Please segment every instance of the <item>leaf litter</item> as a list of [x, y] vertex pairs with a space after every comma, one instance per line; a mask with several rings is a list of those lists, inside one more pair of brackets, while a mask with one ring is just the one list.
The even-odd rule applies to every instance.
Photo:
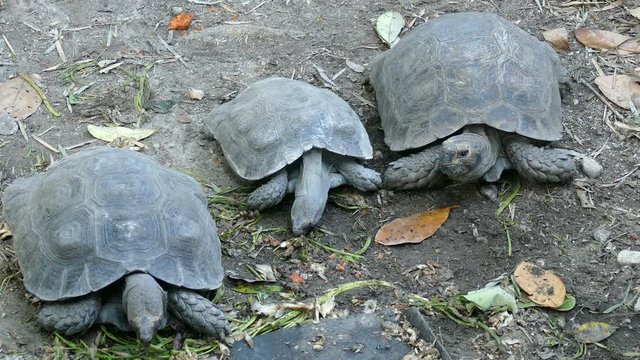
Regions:
[[381, 15], [377, 18], [375, 27], [376, 31], [381, 39], [383, 41], [391, 47], [393, 47], [399, 40], [399, 36], [405, 24], [405, 21], [402, 15], [397, 12], [390, 11]]
[[42, 99], [29, 83], [20, 77], [16, 77], [0, 84], [0, 111], [7, 113], [16, 120], [24, 120], [35, 112], [42, 102]]
[[558, 308], [565, 304], [566, 288], [562, 279], [552, 272], [545, 270], [534, 264], [524, 261], [516, 267], [514, 274], [514, 279], [518, 286], [528, 294], [528, 298], [535, 303], [543, 307]]
[[604, 30], [592, 29], [583, 27], [575, 30], [574, 33], [579, 42], [588, 47], [599, 50], [617, 50], [619, 54], [626, 55], [636, 53], [640, 53], [640, 44], [635, 40], [633, 40], [627, 36], [615, 32]]
[[432, 236], [444, 223], [447, 219], [450, 211], [453, 207], [448, 207], [424, 212], [405, 217], [396, 219], [391, 222], [384, 225], [377, 233], [375, 237], [375, 241], [380, 244], [389, 246], [410, 243], [419, 243]]
[[633, 106], [637, 108], [640, 107], [640, 84], [632, 77], [625, 75], [608, 75], [604, 76], [600, 76], [595, 79], [595, 83], [604, 95], [604, 96], [617, 105], [628, 110]]

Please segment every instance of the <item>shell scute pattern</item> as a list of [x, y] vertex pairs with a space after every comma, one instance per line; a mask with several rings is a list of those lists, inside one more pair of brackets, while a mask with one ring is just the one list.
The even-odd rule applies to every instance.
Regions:
[[257, 180], [270, 175], [299, 159], [302, 154], [312, 148], [321, 148], [338, 154], [367, 159], [372, 158], [372, 150], [366, 132], [357, 115], [346, 102], [331, 92], [300, 81], [281, 78], [270, 78], [256, 82], [241, 92], [235, 99], [220, 106], [207, 122], [207, 126], [220, 144], [231, 168], [240, 176], [249, 180]]
[[[43, 300], [52, 301], [80, 296], [103, 288], [130, 272], [144, 271], [168, 283], [196, 290], [219, 288], [223, 276], [217, 230], [207, 208], [206, 198], [195, 181], [185, 175], [162, 167], [149, 157], [126, 150], [98, 148], [79, 153], [59, 161], [46, 172], [27, 179], [17, 181], [6, 189], [3, 195], [4, 215], [11, 227], [16, 239], [16, 250], [26, 289]], [[56, 202], [58, 189], [65, 193], [73, 189], [72, 201]]]
[[[503, 131], [512, 132], [539, 140], [553, 141], [561, 138], [562, 131], [559, 90], [557, 81], [560, 69], [555, 55], [548, 46], [511, 23], [495, 15], [480, 13], [447, 14], [421, 25], [404, 38], [392, 49], [380, 55], [373, 65], [371, 80], [376, 92], [386, 142], [394, 152], [421, 147], [448, 136], [469, 124], [485, 124]], [[481, 34], [470, 38], [468, 34]]]

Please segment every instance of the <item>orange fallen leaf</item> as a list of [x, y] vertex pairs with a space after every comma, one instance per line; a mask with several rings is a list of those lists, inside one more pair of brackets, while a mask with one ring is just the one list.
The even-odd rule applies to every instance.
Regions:
[[570, 49], [568, 39], [568, 31], [564, 28], [558, 28], [549, 30], [542, 33], [543, 38], [551, 45], [556, 49], [564, 51], [568, 51]]
[[305, 282], [303, 278], [296, 272], [297, 273], [293, 273], [289, 276], [291, 280], [292, 281], [300, 285], [303, 285]]
[[515, 280], [520, 288], [529, 294], [529, 299], [537, 304], [545, 307], [556, 308], [560, 307], [563, 303], [566, 295], [566, 288], [564, 283], [560, 277], [549, 271], [543, 269], [534, 264], [523, 261], [516, 268], [514, 272]]
[[193, 20], [194, 14], [189, 12], [181, 12], [172, 18], [168, 27], [169, 30], [187, 30]]
[[447, 207], [412, 215], [404, 218], [400, 218], [384, 225], [377, 233], [375, 239], [376, 242], [387, 246], [409, 243], [419, 243], [433, 235], [443, 224], [447, 220], [451, 207]]
[[640, 85], [631, 77], [624, 75], [610, 75], [606, 76], [600, 76], [595, 79], [595, 83], [603, 94], [610, 100], [619, 106], [626, 109], [630, 109], [630, 102], [633, 102], [635, 106], [640, 106]]
[[636, 40], [632, 40], [628, 37], [624, 35], [610, 31], [585, 28], [579, 28], [574, 31], [576, 37], [579, 42], [588, 47], [600, 50], [612, 50], [617, 49], [619, 54], [640, 53], [640, 46]]

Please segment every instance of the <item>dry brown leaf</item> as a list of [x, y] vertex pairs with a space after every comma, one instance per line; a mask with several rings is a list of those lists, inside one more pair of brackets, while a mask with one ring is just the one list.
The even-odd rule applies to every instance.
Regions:
[[626, 109], [630, 109], [630, 103], [632, 100], [636, 107], [640, 106], [640, 85], [631, 77], [624, 75], [610, 75], [606, 76], [600, 76], [595, 79], [595, 83], [603, 94], [610, 100], [619, 106]]
[[628, 11], [630, 14], [638, 19], [640, 19], [640, 7], [635, 7], [637, 8], [629, 9]]
[[547, 42], [551, 44], [554, 48], [559, 50], [566, 51], [570, 50], [568, 39], [568, 31], [564, 28], [557, 28], [555, 29], [549, 30], [542, 33], [542, 35]]
[[400, 218], [384, 225], [377, 233], [375, 239], [376, 242], [387, 246], [409, 243], [419, 243], [433, 235], [443, 224], [447, 220], [451, 207], [447, 207], [412, 215], [404, 218]]
[[598, 30], [586, 28], [580, 28], [575, 30], [575, 36], [579, 42], [588, 47], [600, 50], [612, 50], [617, 49], [620, 54], [639, 53], [640, 51], [640, 46], [636, 40], [632, 40], [628, 37], [614, 32], [603, 30]]
[[514, 272], [514, 276], [517, 283], [520, 288], [529, 294], [529, 299], [537, 304], [545, 307], [556, 308], [560, 307], [563, 303], [566, 295], [566, 288], [564, 283], [561, 278], [549, 271], [543, 269], [534, 264], [522, 261], [516, 268]]
[[17, 77], [0, 84], [0, 112], [4, 112], [7, 113], [17, 120], [23, 120], [35, 112], [42, 102], [42, 100], [32, 86], [20, 77]]

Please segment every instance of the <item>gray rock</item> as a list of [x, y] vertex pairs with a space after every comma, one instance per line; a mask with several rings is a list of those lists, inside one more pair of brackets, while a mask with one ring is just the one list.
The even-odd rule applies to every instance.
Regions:
[[4, 135], [7, 136], [12, 135], [18, 131], [18, 126], [16, 122], [9, 114], [5, 113], [0, 113], [0, 135]]
[[618, 253], [618, 255], [617, 260], [619, 264], [624, 265], [636, 265], [640, 264], [640, 251], [622, 250]]
[[598, 241], [602, 243], [604, 243], [607, 241], [611, 234], [612, 233], [604, 228], [597, 228], [593, 233], [593, 237]]
[[588, 177], [593, 178], [597, 178], [601, 174], [603, 170], [603, 166], [594, 159], [589, 157], [585, 157], [581, 159], [580, 163], [582, 170]]
[[401, 359], [412, 350], [408, 345], [396, 339], [387, 340], [382, 334], [382, 323], [380, 318], [373, 314], [362, 314], [338, 319], [326, 319], [317, 324], [307, 323], [291, 328], [284, 329], [258, 336], [253, 339], [253, 348], [251, 348], [243, 341], [234, 343], [231, 356], [235, 360], [266, 360], [277, 359], [281, 360], [320, 359], [328, 360], [345, 359], [373, 360], [378, 359]]

